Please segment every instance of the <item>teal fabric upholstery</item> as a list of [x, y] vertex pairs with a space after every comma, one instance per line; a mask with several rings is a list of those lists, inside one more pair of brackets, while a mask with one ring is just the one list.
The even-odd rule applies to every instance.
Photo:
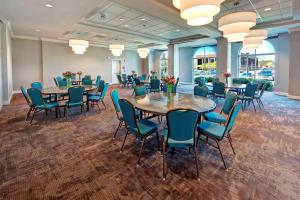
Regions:
[[225, 97], [225, 84], [221, 82], [214, 82], [213, 85], [213, 93], [214, 97], [226, 98]]
[[72, 87], [68, 89], [69, 101], [66, 102], [66, 105], [69, 107], [82, 106], [83, 104], [83, 100], [84, 88], [82, 87]]
[[98, 86], [99, 85], [101, 80], [101, 76], [99, 74], [96, 78], [95, 84], [93, 85]]
[[82, 85], [92, 85], [92, 80], [90, 79], [83, 79], [82, 81]]
[[160, 80], [156, 79], [152, 79], [150, 82], [150, 91], [153, 92], [160, 92]]
[[103, 80], [101, 80], [98, 85], [97, 92], [94, 92], [88, 93], [88, 96], [101, 96], [101, 94], [103, 91], [105, 85], [105, 81]]
[[143, 96], [147, 94], [147, 90], [146, 86], [135, 86], [134, 89], [135, 95], [138, 96]]
[[41, 110], [48, 109], [52, 109], [57, 107], [58, 105], [58, 103], [56, 102], [48, 102], [43, 105], [39, 105], [35, 106], [36, 108]]
[[205, 120], [212, 122], [219, 123], [225, 123], [227, 122], [227, 118], [219, 113], [215, 112], [208, 112], [210, 113], [205, 113], [204, 116]]
[[198, 85], [194, 87], [194, 95], [203, 97], [207, 97], [208, 95], [208, 88], [205, 86], [200, 86]]
[[88, 101], [95, 102], [102, 102], [102, 104], [106, 107], [103, 100], [104, 100], [104, 98], [106, 95], [108, 88], [109, 84], [107, 83], [105, 83], [103, 90], [101, 94], [102, 95], [96, 95], [88, 96]]
[[29, 106], [31, 106], [31, 103], [29, 98], [27, 92], [26, 88], [23, 86], [21, 86], [20, 89], [22, 94], [26, 101]]
[[119, 102], [119, 94], [117, 90], [113, 90], [111, 93], [111, 97], [115, 110], [117, 113], [121, 112], [121, 110], [118, 100]]
[[248, 83], [245, 90], [244, 94], [240, 95], [238, 95], [238, 100], [241, 100], [244, 105], [242, 108], [243, 108], [243, 111], [245, 109], [247, 101], [248, 103], [252, 102], [253, 107], [256, 112], [255, 104], [254, 103], [255, 93], [256, 95], [257, 84]]
[[31, 87], [34, 88], [39, 89], [37, 90], [42, 90], [43, 88], [43, 86], [41, 82], [33, 82], [32, 84], [31, 82]]
[[31, 100], [32, 106], [37, 109], [42, 110], [46, 109], [50, 109], [54, 108], [58, 106], [58, 103], [56, 102], [45, 102], [42, 96], [42, 94], [40, 90], [35, 88], [29, 88], [27, 91], [28, 94]]
[[142, 119], [137, 122], [137, 127], [139, 128], [134, 128], [128, 127], [130, 131], [135, 132], [133, 133], [139, 134], [142, 136], [140, 137], [144, 137], [144, 135], [148, 135], [154, 133], [156, 130], [157, 132], [157, 126], [154, 122], [144, 119]]
[[203, 121], [198, 127], [198, 131], [205, 135], [207, 135], [214, 138], [218, 140], [221, 140], [224, 134], [225, 130], [225, 126], [219, 125], [219, 124], [207, 121]]
[[164, 138], [166, 145], [170, 147], [187, 147], [192, 146], [196, 143], [194, 143], [195, 131], [199, 117], [199, 113], [197, 111], [191, 110], [181, 109], [178, 109], [170, 111], [167, 114], [167, 122], [168, 128], [167, 133], [167, 138]]

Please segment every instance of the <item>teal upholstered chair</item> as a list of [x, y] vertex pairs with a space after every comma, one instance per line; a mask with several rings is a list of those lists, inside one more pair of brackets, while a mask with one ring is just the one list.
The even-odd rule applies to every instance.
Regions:
[[150, 92], [160, 92], [160, 80], [158, 79], [152, 79], [150, 82]]
[[230, 114], [229, 119], [226, 124], [225, 126], [217, 123], [206, 121], [203, 122], [199, 124], [197, 129], [198, 131], [198, 135], [197, 144], [201, 135], [202, 135], [207, 137], [213, 140], [217, 143], [217, 147], [215, 146], [218, 149], [222, 159], [225, 169], [227, 169], [222, 153], [219, 143], [219, 142], [223, 140], [224, 137], [227, 137], [231, 146], [233, 152], [235, 155], [235, 152], [232, 144], [232, 140], [230, 136], [230, 133], [234, 125], [236, 119], [241, 108], [241, 102], [240, 102], [235, 105]]
[[164, 134], [162, 139], [163, 145], [163, 178], [166, 179], [166, 172], [165, 161], [166, 151], [168, 147], [173, 148], [188, 148], [190, 154], [190, 149], [193, 149], [195, 154], [195, 158], [197, 170], [197, 178], [199, 178], [198, 162], [197, 155], [197, 150], [196, 148], [197, 144], [195, 140], [195, 133], [199, 117], [199, 113], [195, 110], [183, 109], [176, 109], [168, 112], [166, 116], [167, 118], [167, 127], [169, 127], [164, 130]]
[[52, 109], [56, 109], [56, 115], [57, 117], [58, 107], [58, 103], [56, 102], [48, 102], [44, 101], [42, 94], [40, 90], [36, 88], [29, 88], [28, 90], [27, 88], [27, 93], [29, 96], [31, 101], [32, 109], [33, 114], [30, 122], [31, 125], [35, 115], [35, 113], [41, 111], [45, 110], [46, 115], [46, 119], [47, 119], [48, 113], [48, 111]]
[[147, 77], [147, 75], [146, 74], [142, 74], [142, 76], [140, 78], [141, 81], [145, 81]]
[[145, 141], [148, 137], [149, 136], [155, 133], [156, 133], [158, 149], [160, 149], [159, 140], [159, 136], [157, 130], [157, 125], [153, 122], [146, 119], [137, 120], [136, 113], [134, 106], [128, 101], [124, 99], [119, 99], [119, 103], [127, 131], [121, 148], [121, 152], [123, 151], [124, 145], [127, 137], [129, 133], [133, 134], [142, 141], [142, 144], [139, 155], [137, 165], [139, 165], [145, 142]]
[[[118, 131], [121, 127], [123, 124], [124, 120], [122, 115], [121, 110], [119, 103], [119, 94], [117, 90], [112, 90], [111, 94], [111, 98], [115, 109], [118, 120], [119, 120], [119, 124], [113, 137], [114, 140], [116, 136], [118, 132]], [[136, 117], [139, 118], [140, 116], [140, 112], [141, 111], [137, 110], [134, 112], [136, 113]]]
[[54, 77], [53, 79], [56, 87], [59, 87], [57, 79]]
[[213, 97], [216, 98], [224, 98], [226, 97], [225, 88], [225, 84], [221, 82], [216, 81], [216, 82], [213, 83]]
[[239, 99], [242, 103], [242, 109], [245, 110], [247, 103], [250, 104], [251, 102], [256, 113], [256, 108], [254, 103], [254, 99], [257, 88], [257, 84], [248, 83], [246, 86], [246, 88], [244, 94], [238, 95], [238, 101]]
[[[224, 124], [227, 122], [227, 118], [229, 115], [237, 99], [237, 95], [235, 93], [229, 92], [228, 92], [226, 96], [225, 102], [224, 103], [223, 108], [222, 108], [220, 113], [214, 112], [209, 112], [204, 114], [204, 119], [208, 121], [217, 123]], [[228, 116], [226, 117], [223, 115], [221, 114], [224, 114]]]
[[26, 88], [23, 86], [21, 86], [20, 89], [23, 96], [24, 97], [29, 108], [29, 109], [25, 118], [25, 122], [29, 119], [30, 115], [33, 110], [33, 107], [28, 95], [27, 92]]
[[68, 89], [68, 93], [69, 99], [65, 104], [64, 109], [64, 114], [68, 119], [68, 111], [70, 108], [77, 107], [81, 107], [81, 113], [83, 112], [84, 108], [84, 99], [83, 101], [84, 88], [82, 87], [72, 87]]
[[203, 97], [207, 97], [208, 95], [208, 87], [206, 86], [202, 86], [198, 85], [194, 87], [194, 95]]
[[124, 88], [126, 86], [126, 82], [123, 82], [122, 76], [118, 74], [117, 77], [119, 84], [123, 86]]
[[147, 94], [147, 90], [146, 86], [135, 86], [134, 89], [135, 95], [138, 96], [145, 96]]
[[88, 93], [88, 96], [101, 96], [101, 94], [103, 91], [105, 85], [105, 81], [103, 80], [101, 80], [98, 85], [97, 92], [92, 92]]
[[128, 85], [127, 75], [126, 74], [122, 74], [121, 77], [122, 77], [122, 81], [125, 87], [126, 86]]
[[41, 82], [33, 82], [32, 84], [31, 82], [31, 87], [34, 88], [39, 89], [37, 90], [42, 90], [43, 88], [43, 86]]
[[101, 80], [101, 76], [99, 74], [96, 78], [95, 84], [93, 85], [98, 86], [99, 85]]
[[258, 105], [260, 109], [264, 108], [264, 105], [261, 99], [263, 95], [265, 90], [266, 90], [267, 84], [268, 83], [264, 83], [262, 87], [258, 93], [259, 94], [255, 94], [254, 98], [257, 102]]
[[100, 96], [98, 95], [88, 96], [87, 100], [89, 101], [87, 102], [91, 102], [91, 105], [97, 105], [97, 106], [99, 110], [100, 112], [101, 110], [99, 106], [99, 102], [101, 102], [106, 110], [106, 104], [105, 106], [104, 100], [106, 93], [108, 89], [109, 84], [107, 83], [105, 83], [103, 90], [104, 91], [102, 91]]
[[85, 75], [82, 79], [82, 85], [92, 85], [92, 81], [93, 82], [90, 75]]

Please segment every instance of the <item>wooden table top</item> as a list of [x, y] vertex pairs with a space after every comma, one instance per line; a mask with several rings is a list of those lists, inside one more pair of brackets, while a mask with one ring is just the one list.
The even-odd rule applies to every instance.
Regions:
[[216, 106], [215, 102], [210, 99], [204, 97], [194, 96], [193, 94], [189, 94], [175, 93], [171, 94], [171, 99], [169, 103], [168, 100], [166, 93], [150, 93], [143, 97], [136, 97], [132, 96], [128, 97], [124, 97], [128, 100], [137, 108], [143, 111], [145, 111], [162, 115], [166, 115], [166, 113], [170, 110], [178, 108], [194, 109], [200, 113], [204, 113], [209, 112], [215, 109], [217, 107]]
[[[42, 90], [42, 94], [48, 95], [53, 94], [67, 94], [68, 92], [68, 88], [66, 87], [50, 87], [46, 88], [43, 88]], [[91, 85], [82, 85], [83, 88], [84, 86], [85, 91], [89, 92], [90, 91], [97, 89], [97, 86]]]

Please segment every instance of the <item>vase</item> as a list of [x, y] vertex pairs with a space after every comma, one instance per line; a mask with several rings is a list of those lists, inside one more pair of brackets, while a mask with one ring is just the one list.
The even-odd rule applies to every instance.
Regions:
[[66, 78], [67, 82], [67, 88], [70, 88], [72, 84], [71, 83], [71, 78]]
[[172, 94], [173, 86], [174, 85], [169, 84], [165, 87], [167, 87], [167, 98], [168, 102], [170, 102], [172, 97], [171, 94]]
[[226, 77], [226, 84], [228, 84], [228, 77]]

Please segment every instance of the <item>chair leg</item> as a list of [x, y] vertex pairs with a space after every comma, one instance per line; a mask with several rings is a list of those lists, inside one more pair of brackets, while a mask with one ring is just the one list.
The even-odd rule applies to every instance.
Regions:
[[159, 136], [158, 132], [156, 131], [157, 142], [158, 152], [161, 148], [160, 147]]
[[263, 108], [265, 108], [263, 103], [261, 99], [259, 99], [259, 101], [261, 104]]
[[106, 106], [103, 100], [101, 101], [106, 111]]
[[222, 159], [225, 169], [227, 169], [223, 156], [220, 146], [218, 141], [216, 140], [217, 145]]
[[97, 106], [100, 112], [101, 112], [101, 109], [98, 103], [96, 103]]
[[142, 143], [141, 149], [140, 150], [138, 159], [137, 166], [139, 166], [141, 157], [143, 152], [145, 142], [146, 138], [147, 137], [143, 138]]
[[123, 121], [120, 121], [120, 122], [117, 128], [113, 137], [113, 139], [115, 139], [118, 132], [123, 123]]
[[253, 98], [251, 101], [253, 105], [255, 111], [256, 113], [256, 109]]
[[83, 105], [81, 105], [81, 115], [83, 112]]
[[128, 134], [128, 129], [127, 131], [123, 142], [120, 152], [124, 151], [123, 150], [123, 148], [125, 144], [126, 139]]
[[256, 99], [256, 101], [258, 105], [260, 110], [262, 110], [260, 103], [258, 99]]
[[166, 157], [165, 153], [166, 155], [166, 146], [167, 145], [163, 144], [163, 180], [166, 180], [166, 160], [165, 155]]
[[197, 174], [197, 179], [200, 180], [199, 175], [199, 170], [198, 159], [198, 155], [196, 146], [194, 146], [193, 151], [194, 149], [195, 157], [196, 164]]
[[32, 117], [30, 123], [31, 125], [34, 118], [36, 112], [36, 108], [35, 110], [34, 108]]
[[230, 134], [228, 134], [227, 137], [231, 146], [233, 153], [236, 154], [232, 144], [232, 140]]
[[25, 118], [25, 122], [29, 119], [32, 109], [30, 106], [30, 109], [29, 109]]

